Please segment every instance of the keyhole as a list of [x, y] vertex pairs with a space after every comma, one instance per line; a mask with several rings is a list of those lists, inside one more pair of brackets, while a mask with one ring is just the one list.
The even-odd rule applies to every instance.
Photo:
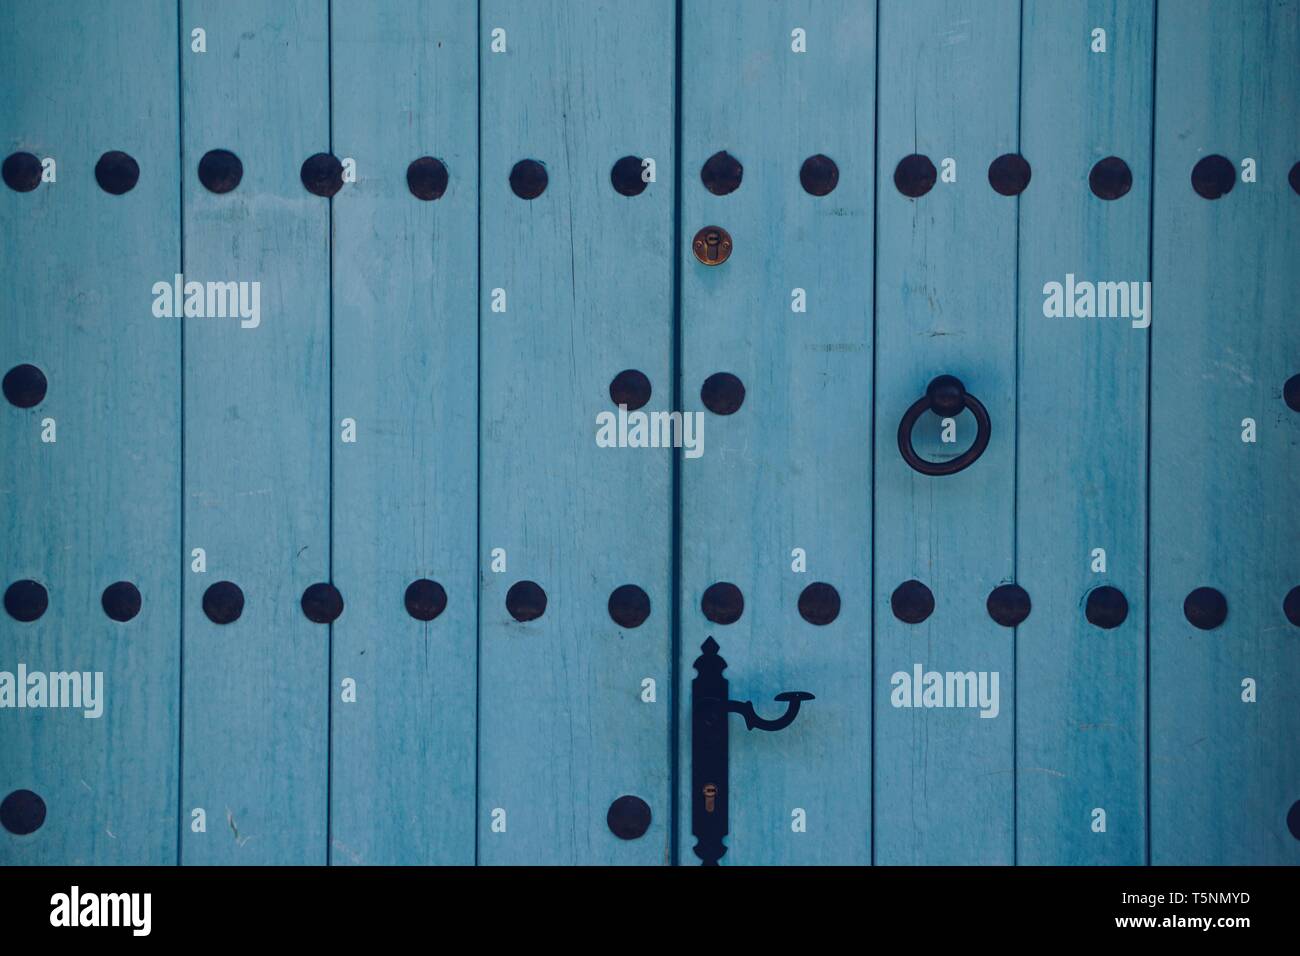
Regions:
[[716, 784], [708, 783], [702, 788], [702, 792], [705, 799], [705, 811], [709, 813], [713, 813], [715, 809], [715, 799], [718, 792], [718, 788]]
[[695, 256], [703, 264], [712, 266], [720, 264], [728, 259], [732, 249], [732, 241], [730, 235], [722, 227], [712, 226], [706, 226], [696, 233], [692, 245]]

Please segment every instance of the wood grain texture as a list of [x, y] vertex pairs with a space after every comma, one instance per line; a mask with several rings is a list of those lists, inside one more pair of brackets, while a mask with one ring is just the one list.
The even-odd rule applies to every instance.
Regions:
[[[1019, 3], [930, 0], [881, 3], [876, 297], [875, 481], [875, 862], [883, 864], [989, 864], [1013, 862], [1013, 633], [991, 621], [983, 608], [990, 590], [1013, 576], [1017, 199], [996, 193], [987, 182], [988, 165], [999, 155], [1017, 152]], [[901, 458], [895, 441], [900, 418], [938, 374], [956, 375], [987, 408], [992, 422], [990, 445], [976, 464], [954, 476], [928, 477], [912, 471]], [[982, 719], [974, 709], [895, 708], [890, 701], [891, 675], [920, 663], [927, 671], [999, 672], [1000, 710], [996, 718]], [[899, 160], [912, 153], [926, 154], [938, 168], [945, 157], [957, 159], [957, 178], [914, 200], [897, 191], [893, 177]], [[910, 578], [924, 582], [934, 594], [935, 611], [920, 624], [905, 624], [891, 614], [891, 592]], [[937, 460], [974, 440], [974, 424], [968, 411], [957, 419], [958, 445], [939, 444], [939, 418], [926, 412], [913, 432], [917, 451]]]
[[[1125, 318], [1044, 317], [1044, 284], [1075, 275], [1079, 281], [1141, 282], [1147, 280], [1154, 4], [1097, 2], [1024, 5], [1021, 143], [1034, 177], [1020, 200], [1017, 577], [1032, 599], [1032, 612], [1016, 632], [1017, 860], [1028, 865], [1141, 864], [1146, 858], [1145, 702], [1145, 490], [1148, 333]], [[1091, 587], [1118, 587], [1129, 603], [1128, 619], [1108, 631], [1087, 622], [1083, 605]], [[1100, 159], [1123, 158], [1134, 178], [1131, 191], [1116, 200], [1101, 200], [1089, 187], [1089, 172]], [[1091, 51], [1093, 28], [1106, 30], [1106, 52]], [[1092, 551], [1105, 549], [1106, 572], [1094, 574]], [[1092, 831], [1094, 808], [1105, 811], [1105, 833]]]
[[[720, 643], [734, 700], [752, 700], [761, 716], [779, 716], [784, 706], [771, 700], [779, 691], [804, 690], [816, 695], [789, 728], [775, 733], [748, 731], [737, 716], [730, 721], [730, 836], [724, 864], [869, 863], [871, 806], [870, 621], [872, 298], [871, 275], [875, 18], [871, 3], [752, 4], [690, 1], [683, 8], [682, 228], [681, 257], [682, 399], [686, 411], [704, 411], [704, 454], [681, 462], [680, 698], [685, 708], [701, 642], [711, 634]], [[701, 385], [717, 372], [730, 372], [745, 384], [744, 404], [726, 417], [704, 409]], [[839, 616], [826, 626], [808, 623], [797, 610], [801, 591], [814, 581], [833, 585], [841, 601]], [[680, 862], [696, 864], [691, 833], [689, 712], [682, 710]], [[744, 614], [733, 624], [710, 622], [700, 606], [706, 588], [729, 581], [744, 594]], [[706, 190], [700, 172], [709, 157], [723, 149], [739, 160], [744, 170], [739, 189], [723, 196]], [[698, 228], [719, 224], [734, 238], [734, 253], [713, 268], [697, 261], [689, 245]], [[838, 186], [825, 196], [812, 196], [800, 185], [801, 164], [816, 153], [838, 164]], [[793, 53], [791, 32], [804, 29], [807, 53]], [[807, 312], [791, 311], [795, 288], [806, 291]], [[807, 572], [792, 571], [796, 547], [807, 553]], [[807, 832], [793, 830], [795, 809], [806, 811]]]
[[[249, 329], [230, 319], [186, 319], [184, 340], [185, 522], [182, 779], [183, 863], [324, 863], [326, 856], [329, 627], [307, 620], [299, 603], [307, 586], [329, 579], [329, 347], [330, 289], [329, 200], [306, 191], [299, 176], [305, 158], [329, 150], [327, 5], [317, 0], [269, 4], [252, 0], [188, 0], [182, 5], [182, 49], [184, 270], [188, 280], [261, 282], [261, 324]], [[199, 158], [213, 148], [231, 149], [244, 162], [243, 180], [232, 193], [212, 194], [197, 181]], [[246, 595], [242, 617], [221, 626], [206, 618], [201, 603], [205, 588], [223, 579], [236, 583]], [[189, 31], [199, 25], [207, 31], [207, 53], [189, 52]], [[207, 573], [189, 571], [189, 549], [206, 549]], [[207, 832], [192, 832], [189, 817], [195, 806], [207, 810]]]
[[[88, 720], [80, 710], [0, 710], [0, 799], [21, 788], [40, 794], [48, 811], [43, 828], [21, 837], [0, 828], [0, 864], [164, 864], [176, 861], [178, 610], [176, 550], [179, 539], [179, 321], [152, 317], [150, 286], [173, 275], [179, 261], [175, 4], [112, 0], [92, 6], [0, 5], [0, 70], [7, 106], [0, 114], [0, 153], [23, 151], [57, 162], [57, 180], [23, 194], [0, 186], [0, 277], [5, 303], [0, 329], [0, 374], [23, 362], [40, 367], [49, 383], [46, 398], [29, 410], [0, 401], [0, 590], [21, 579], [35, 579], [49, 591], [49, 610], [28, 624], [0, 612], [0, 671], [103, 671], [104, 715]], [[99, 188], [93, 171], [102, 153], [123, 150], [140, 164], [140, 181], [130, 192], [114, 196]], [[143, 596], [140, 614], [124, 624], [108, 619], [100, 604], [104, 588], [122, 579], [134, 582]], [[56, 443], [40, 440], [44, 419], [56, 420]]]
[[[32, 624], [0, 612], [0, 669], [104, 671], [105, 714], [0, 708], [0, 796], [33, 789], [48, 806], [43, 828], [22, 837], [0, 827], [0, 864], [692, 864], [690, 666], [707, 635], [720, 642], [733, 697], [775, 717], [786, 689], [816, 694], [787, 730], [768, 734], [731, 719], [729, 864], [1297, 864], [1300, 846], [1285, 821], [1300, 796], [1300, 634], [1281, 606], [1300, 579], [1294, 475], [1300, 424], [1282, 389], [1299, 372], [1300, 200], [1286, 175], [1300, 157], [1300, 0], [668, 0], [119, 0], [31, 5], [0, 1], [0, 159], [21, 150], [58, 161], [58, 181], [25, 193], [0, 185], [0, 372], [31, 362], [50, 384], [34, 409], [0, 401], [0, 590], [29, 577], [49, 588], [49, 610]], [[993, 438], [982, 459], [952, 478], [909, 470], [895, 444], [901, 415], [941, 373], [955, 374], [990, 410]], [[703, 453], [597, 446], [597, 413], [614, 411], [610, 381], [632, 368], [652, 382], [648, 411], [703, 412]], [[1154, 280], [1153, 328], [1121, 318], [1046, 318], [1043, 284]], [[153, 316], [153, 286], [181, 272], [192, 282], [260, 282], [260, 319]], [[892, 674], [997, 672], [1000, 710], [893, 707]], [[910, 199], [894, 185], [897, 163], [911, 153], [956, 160], [957, 180]], [[358, 176], [331, 200], [309, 193], [299, 178], [306, 157], [325, 151], [355, 161]], [[926, 413], [913, 433], [922, 455], [949, 458], [974, 438], [971, 415], [959, 417], [955, 447]], [[1192, 167], [1211, 153], [1229, 157], [1235, 188], [1212, 202], [1191, 189]], [[1012, 581], [1029, 591], [1033, 611], [1015, 630], [989, 618], [989, 592]], [[236, 152], [244, 178], [225, 195], [200, 184], [198, 162], [212, 148]], [[1127, 621], [1106, 631], [1085, 620], [1087, 592], [1104, 583], [1127, 595]], [[96, 185], [94, 164], [109, 149], [139, 161], [139, 184], [121, 196]], [[1189, 624], [1182, 601], [1202, 585], [1227, 596], [1227, 622], [1206, 632]], [[1128, 163], [1133, 189], [1111, 203], [1089, 191], [1090, 168], [1107, 155]], [[311, 623], [299, 604], [308, 585], [333, 580], [347, 605], [334, 625]], [[989, 186], [989, 163], [1017, 151], [1033, 166], [1027, 192], [1007, 198]], [[890, 594], [909, 578], [929, 585], [937, 606], [919, 625], [895, 617]], [[204, 590], [225, 579], [244, 589], [243, 617], [222, 627], [203, 614]], [[705, 410], [700, 387], [717, 371], [739, 376], [747, 393], [735, 415]], [[411, 195], [406, 167], [423, 155], [445, 163], [450, 185], [435, 202]], [[420, 577], [443, 584], [448, 607], [427, 624], [406, 613], [405, 588]], [[735, 624], [706, 620], [700, 600], [714, 582], [734, 582], [746, 602]], [[715, 196], [700, 180], [704, 161], [725, 149], [744, 165], [738, 190]], [[616, 625], [606, 603], [626, 583], [645, 589], [652, 611], [640, 627]], [[624, 794], [651, 806], [648, 832], [622, 841], [605, 816]], [[654, 158], [656, 179], [635, 197], [614, 190], [611, 167], [627, 156]], [[101, 592], [120, 579], [140, 587], [144, 610], [125, 624], [104, 615]], [[729, 230], [735, 250], [716, 268], [695, 261], [690, 240], [706, 224]], [[800, 616], [799, 595], [815, 581], [835, 587], [841, 609], [825, 627]], [[518, 581], [539, 582], [549, 602], [539, 620], [515, 621], [505, 598]], [[838, 185], [820, 198], [800, 186], [800, 164], [817, 153], [837, 163]], [[545, 164], [548, 188], [530, 201], [511, 191], [511, 167], [528, 158]], [[1088, 50], [1095, 27], [1107, 30], [1107, 53]]]
[[[1300, 8], [1295, 2], [1162, 3], [1159, 10], [1155, 157], [1156, 173], [1153, 270], [1158, 306], [1152, 338], [1150, 719], [1151, 859], [1152, 864], [1292, 864], [1300, 862], [1300, 842], [1286, 828], [1287, 812], [1300, 797], [1300, 647], [1297, 630], [1282, 614], [1282, 599], [1300, 580], [1295, 543], [1300, 523], [1293, 477], [1300, 443], [1300, 417], [1282, 401], [1282, 384], [1300, 370], [1295, 304], [1300, 293], [1300, 198], [1287, 184], [1287, 172], [1300, 156], [1297, 87], [1300, 76]], [[1206, 201], [1191, 188], [1191, 170], [1202, 157], [1218, 153], [1233, 161], [1239, 178], [1230, 194]], [[1202, 585], [1216, 588], [1227, 598], [1228, 619], [1214, 631], [1194, 628], [1183, 615], [1184, 598]], [[1240, 182], [1242, 159], [1258, 161], [1258, 183]], [[1242, 702], [1242, 681], [1250, 677], [1258, 684], [1258, 703]], [[1241, 439], [1244, 418], [1256, 420], [1259, 440], [1248, 445]]]
[[[654, 389], [647, 410], [669, 410], [672, 391], [673, 58], [674, 6], [665, 0], [574, 5], [553, 0], [524, 5], [486, 0], [481, 6], [481, 353], [479, 860], [485, 863], [667, 863], [670, 817], [671, 450], [596, 447], [596, 414], [611, 409], [609, 382], [623, 369], [639, 369]], [[622, 795], [639, 796], [652, 808], [651, 829], [634, 842], [617, 839], [605, 821], [610, 804]], [[610, 184], [611, 167], [626, 155], [655, 158], [658, 179], [637, 197], [619, 195]], [[636, 584], [651, 598], [651, 617], [634, 630], [615, 625], [605, 607], [613, 589]], [[508, 614], [505, 600], [512, 583], [534, 580], [549, 599], [544, 616], [522, 624]], [[544, 163], [550, 183], [537, 199], [521, 200], [508, 185], [513, 165], [524, 158]], [[505, 30], [506, 53], [487, 52], [493, 29]], [[490, 571], [491, 550], [505, 548], [507, 571]], [[656, 703], [641, 702], [642, 679], [657, 681]], [[505, 289], [507, 312], [491, 311], [491, 289]], [[492, 832], [491, 813], [505, 810], [506, 832]]]
[[[332, 12], [333, 135], [337, 153], [357, 160], [358, 176], [333, 201], [333, 441], [334, 576], [347, 604], [333, 628], [331, 858], [334, 863], [403, 864], [473, 864], [475, 839], [477, 391], [477, 147], [476, 10], [472, 4], [415, 0], [334, 0]], [[421, 201], [407, 188], [407, 164], [421, 156], [437, 156], [448, 169], [448, 190], [437, 200]], [[414, 619], [403, 606], [406, 586], [422, 577], [439, 582], [448, 594], [446, 610], [428, 623]], [[340, 683], [347, 677], [358, 682], [356, 703], [340, 703]], [[357, 442], [338, 443], [343, 418], [357, 421]]]

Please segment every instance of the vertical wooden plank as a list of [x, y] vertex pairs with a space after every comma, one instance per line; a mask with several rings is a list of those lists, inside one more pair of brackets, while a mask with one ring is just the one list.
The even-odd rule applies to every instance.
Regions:
[[[1020, 200], [1020, 295], [1017, 520], [1017, 579], [1031, 599], [1031, 611], [1016, 633], [1017, 860], [1027, 865], [1141, 864], [1146, 857], [1145, 668], [1145, 512], [1147, 331], [1128, 294], [1149, 278], [1150, 149], [1154, 4], [1092, 0], [1084, 4], [1025, 4], [1023, 30], [1022, 151], [1033, 165], [1033, 182]], [[1063, 296], [1071, 277], [1080, 284], [1125, 283], [1123, 303], [1103, 297], [1094, 312], [1125, 313], [1108, 317], [1065, 317], [1043, 291], [1056, 282]], [[1096, 587], [1118, 588], [1128, 603], [1127, 619], [1114, 628], [1099, 628], [1085, 616], [1089, 592]]]
[[[152, 316], [150, 286], [173, 275], [179, 261], [175, 4], [111, 0], [90, 6], [6, 4], [0, 9], [0, 69], [7, 107], [0, 120], [0, 154], [21, 152], [55, 160], [56, 179], [25, 193], [0, 185], [0, 273], [5, 307], [0, 329], [0, 375], [26, 363], [41, 369], [48, 390], [31, 408], [0, 401], [1, 589], [26, 579], [38, 582], [48, 593], [48, 610], [29, 623], [0, 612], [0, 671], [102, 673], [101, 716], [86, 718], [84, 708], [0, 710], [0, 801], [19, 789], [38, 794], [47, 813], [40, 829], [22, 836], [0, 827], [0, 864], [168, 864], [176, 860], [178, 601], [175, 557], [179, 534], [179, 322]], [[109, 150], [127, 152], [139, 166], [139, 181], [127, 193], [109, 194], [96, 183], [95, 165]], [[135, 585], [142, 599], [138, 614], [126, 622], [109, 619], [101, 603], [104, 590], [122, 580]], [[54, 420], [54, 443], [42, 441], [46, 420]]]
[[[779, 715], [778, 692], [804, 689], [817, 697], [781, 732], [747, 731], [739, 716], [730, 720], [729, 864], [869, 863], [871, 802], [870, 623], [872, 292], [870, 275], [873, 214], [875, 4], [803, 2], [759, 5], [687, 0], [682, 23], [682, 400], [686, 411], [703, 414], [703, 455], [681, 463], [681, 774], [679, 835], [681, 863], [698, 863], [691, 834], [690, 685], [701, 643], [712, 634], [727, 662], [732, 698], [753, 701], [761, 716]], [[721, 266], [701, 265], [690, 248], [695, 231], [714, 224], [730, 232], [735, 250]], [[713, 411], [701, 393], [710, 377], [725, 371], [744, 384], [744, 403], [730, 415]], [[744, 167], [739, 187], [722, 195], [707, 188], [701, 171], [712, 155], [725, 151]], [[835, 163], [839, 183], [825, 195], [810, 194], [801, 184], [801, 166], [819, 154]], [[743, 614], [727, 624], [739, 606], [707, 617], [704, 606], [720, 583], [734, 585], [743, 597]], [[802, 290], [807, 311], [795, 311], [797, 290]]]
[[[656, 863], [669, 859], [671, 451], [660, 448], [597, 447], [597, 413], [613, 411], [610, 383], [624, 369], [643, 372], [653, 390], [644, 411], [671, 409], [672, 388], [673, 59], [675, 6], [668, 0], [606, 2], [579, 7], [555, 0], [524, 5], [489, 0], [481, 5], [481, 359], [479, 859], [486, 863]], [[648, 831], [630, 843], [615, 836], [606, 820], [613, 803], [624, 796], [641, 799], [651, 810]], [[622, 195], [611, 186], [611, 167], [625, 155], [654, 159], [657, 179], [637, 196]], [[624, 585], [638, 586], [649, 599], [650, 616], [636, 628], [617, 625], [606, 608], [612, 592]], [[513, 166], [526, 159], [544, 164], [547, 188], [533, 199], [520, 198], [510, 187]], [[536, 605], [521, 582], [533, 582], [547, 596], [544, 614], [522, 622], [508, 612], [508, 600], [519, 614]], [[639, 830], [638, 804], [625, 800], [615, 818]], [[654, 702], [643, 700], [645, 679], [655, 680]]]
[[[891, 1], [880, 5], [881, 84], [878, 137], [875, 573], [875, 860], [882, 864], [1009, 864], [1013, 858], [1013, 632], [991, 621], [984, 607], [990, 591], [1013, 576], [1017, 199], [994, 192], [987, 173], [994, 158], [1017, 152], [1019, 3], [928, 0], [919, 3]], [[989, 411], [992, 439], [980, 459], [958, 475], [929, 477], [912, 470], [901, 458], [896, 438], [902, 416], [939, 374], [955, 375]], [[986, 696], [991, 702], [993, 674], [998, 674], [997, 708], [898, 706], [913, 689], [894, 675], [912, 676], [917, 666], [924, 673], [985, 675]], [[946, 460], [975, 440], [973, 416], [967, 410], [956, 419], [956, 444], [940, 444], [940, 418], [926, 411], [912, 433], [916, 448], [933, 460]], [[917, 199], [901, 193], [894, 180], [900, 161], [912, 154], [926, 155], [940, 173], [945, 157], [956, 160], [957, 182], [939, 182]], [[933, 595], [933, 612], [917, 624], [904, 623], [891, 610], [891, 595], [908, 581], [921, 581]]]
[[[324, 863], [326, 855], [328, 627], [308, 621], [299, 603], [306, 587], [329, 578], [329, 200], [306, 191], [299, 175], [305, 158], [329, 150], [327, 4], [319, 0], [185, 0], [182, 9], [183, 34], [205, 29], [207, 53], [182, 53], [184, 270], [187, 281], [260, 282], [260, 319], [188, 318], [184, 320], [185, 548], [206, 552], [206, 572], [184, 574], [182, 783], [183, 863]], [[213, 148], [233, 151], [243, 162], [242, 180], [231, 193], [211, 193], [197, 178], [198, 161]], [[206, 590], [221, 581], [232, 582], [244, 592], [243, 614], [231, 623], [215, 624], [202, 609]], [[193, 832], [188, 820], [195, 807], [207, 811], [207, 832]]]
[[[477, 6], [445, 0], [334, 0], [332, 12], [333, 133], [338, 153], [355, 159], [359, 177], [333, 200], [334, 576], [347, 607], [333, 627], [331, 857], [333, 863], [406, 864], [474, 863], [477, 468], [477, 298]], [[407, 611], [405, 591], [417, 581], [435, 582], [445, 595], [445, 611], [414, 602], [417, 617]], [[356, 442], [340, 442], [342, 422], [356, 422]], [[356, 681], [355, 703], [342, 701], [342, 681]], [[419, 199], [408, 184], [408, 165], [424, 158], [411, 175], [424, 197]], [[442, 184], [433, 158], [447, 171]]]
[[[1158, 31], [1153, 274], [1159, 308], [1152, 330], [1150, 600], [1151, 862], [1157, 864], [1294, 864], [1300, 861], [1300, 732], [1298, 631], [1282, 609], [1288, 592], [1300, 582], [1296, 542], [1300, 518], [1293, 482], [1300, 428], [1295, 390], [1289, 408], [1283, 387], [1300, 369], [1295, 303], [1300, 293], [1300, 200], [1287, 175], [1300, 157], [1296, 91], [1300, 75], [1300, 10], [1295, 2], [1160, 3]], [[1192, 626], [1183, 603], [1202, 587], [1216, 589], [1226, 601], [1227, 620], [1211, 630]], [[1190, 181], [1197, 164], [1213, 154], [1227, 158], [1231, 191], [1214, 200], [1201, 197]], [[1243, 183], [1241, 163], [1254, 159], [1258, 182]], [[1254, 421], [1255, 442], [1244, 442], [1248, 418]], [[1247, 703], [1247, 680], [1255, 683], [1257, 699]]]

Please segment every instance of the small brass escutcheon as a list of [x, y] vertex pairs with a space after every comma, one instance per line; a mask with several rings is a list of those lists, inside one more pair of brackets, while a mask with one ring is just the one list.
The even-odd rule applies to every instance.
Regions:
[[733, 245], [731, 236], [726, 230], [718, 226], [706, 226], [697, 232], [693, 241], [693, 250], [696, 257], [701, 263], [711, 266], [719, 265], [727, 260], [731, 253]]
[[714, 812], [715, 806], [715, 801], [718, 791], [717, 784], [709, 783], [702, 788], [702, 793], [705, 799], [705, 811], [709, 813]]

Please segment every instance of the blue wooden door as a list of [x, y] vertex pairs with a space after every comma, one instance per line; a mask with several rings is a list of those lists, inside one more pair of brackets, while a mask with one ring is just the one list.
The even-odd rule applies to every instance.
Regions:
[[[0, 541], [0, 863], [529, 864], [728, 864], [1187, 864], [1300, 863], [1300, 568], [1294, 471], [1300, 447], [1300, 121], [1300, 4], [1293, 0], [772, 0], [105, 0], [40, 5], [1, 0], [0, 193]], [[697, 721], [714, 647], [726, 663], [721, 725]]]

